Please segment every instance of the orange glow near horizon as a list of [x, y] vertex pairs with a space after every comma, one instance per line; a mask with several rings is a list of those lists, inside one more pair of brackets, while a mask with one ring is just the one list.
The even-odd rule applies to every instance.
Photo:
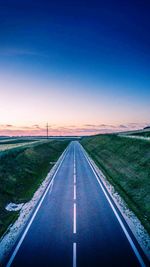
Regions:
[[[100, 133], [109, 133], [113, 132], [122, 131], [134, 130], [143, 128], [146, 124], [142, 124], [130, 123], [131, 124], [121, 125], [115, 125], [117, 126], [111, 125], [103, 125], [105, 124], [97, 125], [89, 125], [89, 124], [78, 127], [74, 125], [68, 126], [60, 126], [62, 127], [53, 126], [49, 125], [49, 136], [75, 136], [92, 135]], [[46, 124], [43, 126], [38, 125], [24, 126], [17, 127], [9, 124], [10, 125], [0, 125], [0, 136], [46, 136]]]
[[16, 73], [14, 74], [3, 73], [0, 77], [1, 81], [0, 90], [0, 135], [12, 135], [16, 136], [21, 135], [46, 135], [46, 130], [45, 126], [48, 121], [49, 125], [49, 135], [86, 135], [109, 132], [120, 131], [124, 131], [132, 129], [137, 129], [143, 127], [148, 124], [148, 108], [146, 104], [142, 108], [142, 114], [138, 108], [139, 102], [135, 103], [132, 100], [132, 96], [127, 98], [127, 99], [121, 95], [111, 93], [111, 89], [103, 88], [95, 89], [94, 93], [84, 84], [75, 83], [72, 81], [61, 83], [54, 80], [39, 80], [35, 78], [24, 77]]

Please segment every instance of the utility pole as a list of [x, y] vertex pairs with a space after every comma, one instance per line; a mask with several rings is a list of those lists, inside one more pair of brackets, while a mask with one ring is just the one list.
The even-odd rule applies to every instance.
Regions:
[[48, 134], [49, 136], [48, 129], [49, 131], [48, 126], [48, 122], [46, 126], [47, 134], [47, 140], [48, 138]]

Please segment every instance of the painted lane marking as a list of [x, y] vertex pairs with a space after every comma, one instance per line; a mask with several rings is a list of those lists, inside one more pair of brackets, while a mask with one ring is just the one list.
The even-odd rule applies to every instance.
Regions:
[[74, 164], [74, 176], [76, 173], [76, 164], [75, 151], [75, 145], [74, 147], [74, 161], [73, 159], [74, 163], [73, 166]]
[[76, 184], [76, 174], [74, 174], [74, 184]]
[[20, 240], [17, 245], [8, 262], [6, 266], [6, 267], [10, 267], [20, 247], [24, 239], [27, 234], [30, 227], [39, 209], [46, 195], [53, 184], [55, 178], [66, 156], [67, 152], [70, 149], [66, 148], [67, 149], [63, 152], [63, 156], [53, 176], [53, 177], [48, 186], [39, 203], [29, 222]]
[[75, 176], [76, 173], [76, 163], [74, 161], [74, 171], [73, 172]]
[[73, 234], [76, 234], [76, 203], [74, 203], [73, 214]]
[[73, 243], [73, 267], [76, 267], [76, 243]]
[[75, 155], [74, 156], [74, 170], [73, 174], [74, 180], [74, 184], [76, 184], [76, 168]]
[[[74, 190], [73, 197], [74, 202], [76, 202], [76, 166], [75, 151], [75, 145], [74, 147], [74, 166], [73, 177], [74, 187], [73, 185]], [[73, 208], [73, 234], [76, 234], [76, 203], [74, 203]], [[74, 241], [73, 246], [73, 267], [76, 267], [77, 266], [76, 255], [76, 249], [77, 245]]]
[[76, 199], [76, 185], [74, 183], [74, 202]]
[[139, 262], [142, 267], [146, 267], [146, 266], [139, 252], [134, 243], [121, 219], [119, 215], [110, 198], [109, 197], [109, 196], [104, 186], [100, 180], [99, 176], [98, 176], [94, 167], [90, 161], [87, 155], [86, 154], [86, 153], [82, 146], [81, 147], [81, 148], [86, 159], [94, 174], [102, 190], [105, 195], [107, 200], [111, 207], [119, 223], [127, 238], [137, 258]]

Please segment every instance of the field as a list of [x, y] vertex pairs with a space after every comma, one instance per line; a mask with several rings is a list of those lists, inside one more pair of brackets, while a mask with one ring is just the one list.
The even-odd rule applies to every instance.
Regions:
[[37, 139], [29, 138], [9, 138], [3, 139], [5, 138], [1, 139], [0, 137], [0, 145], [3, 144], [15, 144], [29, 142], [37, 141]]
[[16, 139], [18, 140], [9, 140], [5, 141], [7, 140], [0, 141], [0, 152], [5, 151], [9, 149], [11, 149], [19, 147], [26, 146], [39, 142], [40, 142], [42, 141], [32, 140], [22, 140]]
[[150, 137], [150, 131], [146, 131], [142, 132], [138, 132], [131, 135], [137, 136], [148, 137]]
[[54, 166], [49, 162], [56, 162], [58, 158], [64, 150], [68, 144], [70, 140], [61, 140], [63, 141], [56, 140], [46, 141], [32, 145], [17, 147], [0, 153], [0, 236], [4, 233], [11, 222], [12, 223], [17, 217], [19, 212], [7, 211], [6, 212], [5, 205], [11, 202], [16, 203], [22, 203], [29, 201], [32, 197], [34, 193], [41, 183], [50, 169]]
[[146, 129], [145, 129], [133, 131], [123, 132], [119, 134], [121, 135], [125, 135], [128, 136], [126, 135], [133, 136], [146, 137], [150, 137], [150, 128]]
[[81, 141], [81, 143], [90, 155], [106, 176], [109, 181], [116, 189], [124, 199], [128, 205], [134, 212], [150, 234], [150, 142], [146, 142], [142, 140], [126, 138], [122, 138], [116, 135], [98, 135], [96, 136], [88, 137], [84, 137]]

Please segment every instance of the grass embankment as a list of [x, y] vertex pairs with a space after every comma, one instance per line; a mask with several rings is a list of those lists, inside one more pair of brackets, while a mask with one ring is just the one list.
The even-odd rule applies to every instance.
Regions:
[[86, 137], [81, 140], [81, 143], [90, 155], [106, 176], [109, 181], [116, 189], [124, 199], [128, 205], [134, 212], [150, 234], [150, 143], [135, 139], [122, 138], [116, 135], [97, 135], [99, 136]]
[[16, 203], [20, 203], [29, 201], [43, 180], [46, 176], [46, 175], [53, 165], [49, 162], [55, 162], [59, 157], [66, 147], [70, 141], [66, 140], [64, 141], [51, 141], [43, 143], [44, 144], [31, 145], [31, 147], [17, 148], [4, 152], [0, 154], [0, 236], [3, 234], [11, 222], [12, 222], [16, 219], [19, 213], [17, 212], [10, 212], [5, 210], [6, 204], [11, 202]]
[[146, 137], [150, 137], [150, 131], [144, 131], [142, 132], [138, 132], [130, 135], [139, 136]]

